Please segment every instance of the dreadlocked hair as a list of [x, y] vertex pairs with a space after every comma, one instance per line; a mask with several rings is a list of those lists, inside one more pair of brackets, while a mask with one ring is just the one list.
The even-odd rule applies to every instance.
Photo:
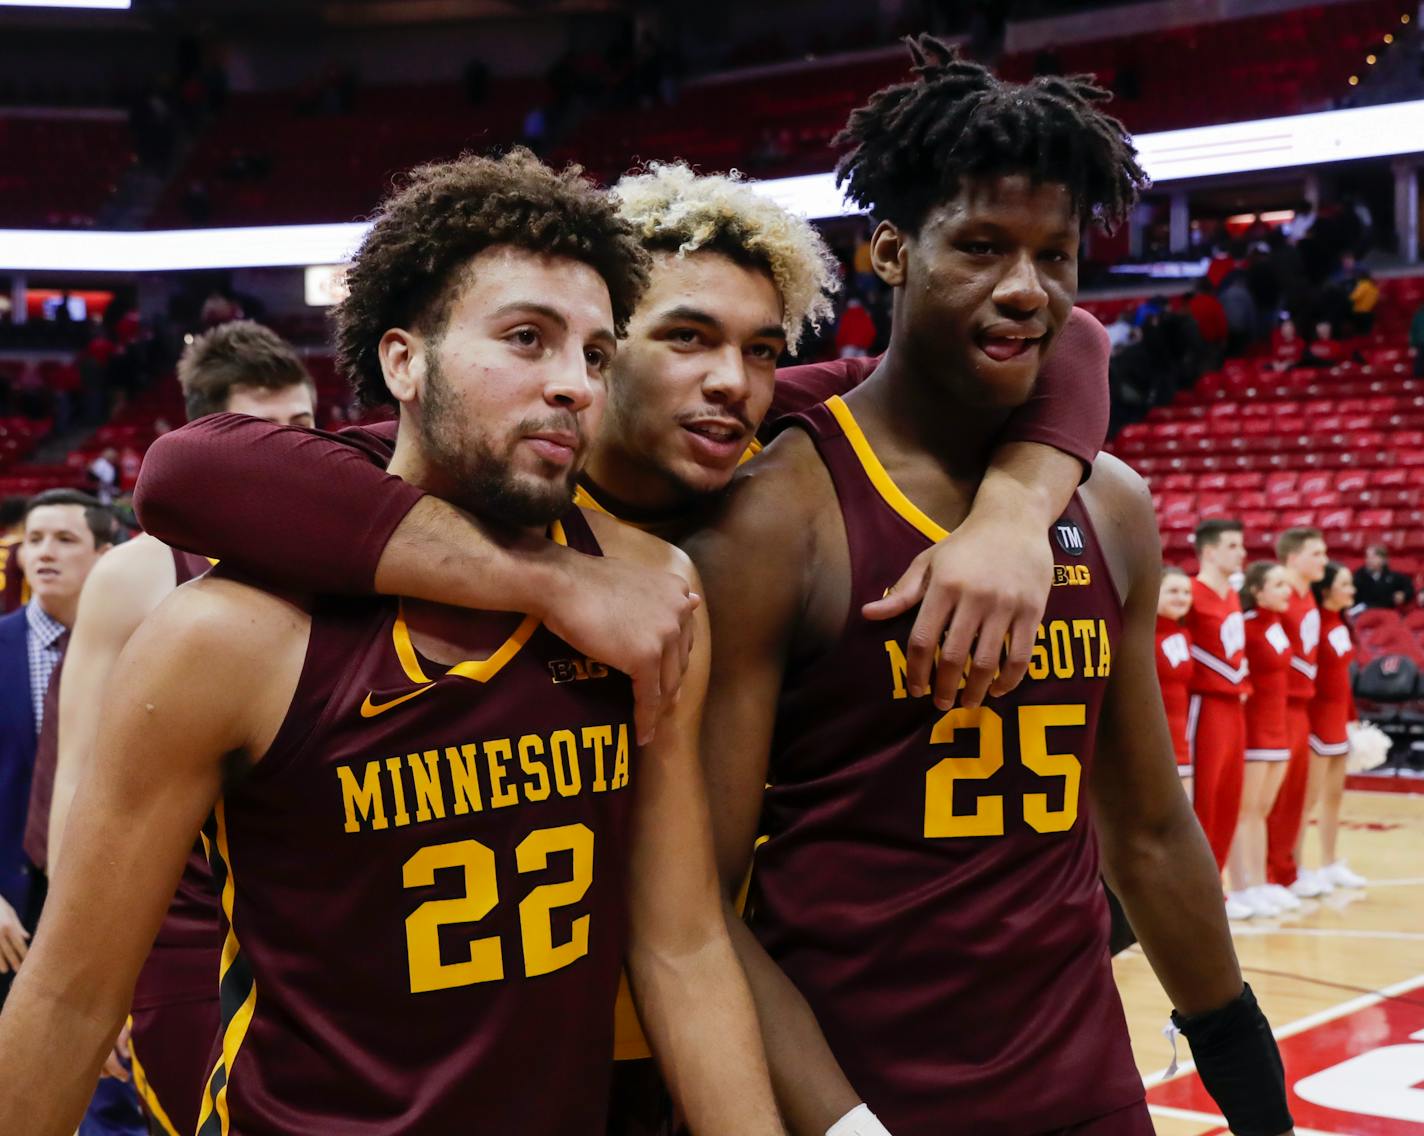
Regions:
[[916, 232], [933, 206], [956, 195], [962, 179], [1025, 173], [1035, 184], [1056, 183], [1066, 185], [1075, 215], [1111, 229], [1124, 220], [1143, 189], [1150, 185], [1124, 124], [1099, 108], [1113, 97], [1088, 75], [1038, 77], [1026, 85], [1003, 81], [982, 65], [961, 57], [958, 48], [927, 34], [905, 39], [913, 61], [912, 80], [883, 88], [853, 113], [832, 144], [850, 147], [837, 165], [837, 185], [846, 184], [847, 197], [877, 217], [908, 231]]

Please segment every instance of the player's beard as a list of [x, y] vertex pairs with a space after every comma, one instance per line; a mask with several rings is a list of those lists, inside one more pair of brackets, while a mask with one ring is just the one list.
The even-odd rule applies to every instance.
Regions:
[[[451, 503], [483, 517], [520, 528], [543, 527], [570, 510], [580, 461], [576, 461], [563, 476], [548, 480], [532, 477], [520, 478], [511, 471], [508, 451], [517, 443], [510, 443], [503, 455], [497, 453], [489, 438], [477, 430], [445, 384], [437, 361], [431, 358], [422, 400], [420, 426], [422, 444], [430, 463], [441, 471], [452, 490]], [[553, 414], [548, 420], [527, 420], [519, 424], [513, 435], [516, 439], [544, 427], [581, 432], [572, 414]]]

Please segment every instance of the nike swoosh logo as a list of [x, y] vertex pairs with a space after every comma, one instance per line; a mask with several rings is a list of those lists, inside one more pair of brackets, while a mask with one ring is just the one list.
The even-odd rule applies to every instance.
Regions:
[[360, 708], [360, 715], [364, 718], [374, 718], [432, 689], [435, 684], [430, 684], [382, 703], [373, 703], [372, 696], [369, 692]]

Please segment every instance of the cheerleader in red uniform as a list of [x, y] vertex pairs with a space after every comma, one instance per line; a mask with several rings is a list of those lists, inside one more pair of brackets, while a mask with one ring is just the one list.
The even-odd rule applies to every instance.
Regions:
[[1290, 603], [1291, 587], [1282, 567], [1271, 561], [1258, 561], [1248, 568], [1240, 597], [1245, 614], [1246, 648], [1251, 690], [1245, 704], [1246, 728], [1246, 765], [1240, 815], [1228, 862], [1232, 889], [1228, 898], [1260, 917], [1278, 916], [1283, 909], [1271, 896], [1266, 887], [1266, 820], [1285, 775], [1290, 755], [1290, 739], [1287, 724], [1287, 683], [1292, 645], [1280, 619]]
[[1178, 567], [1166, 566], [1161, 581], [1156, 629], [1156, 666], [1182, 785], [1190, 800], [1193, 787], [1193, 768], [1187, 737], [1189, 688], [1194, 666], [1191, 658], [1189, 633], [1181, 622], [1192, 607], [1192, 580]]
[[1317, 804], [1322, 867], [1314, 875], [1334, 887], [1363, 888], [1367, 880], [1352, 871], [1337, 854], [1337, 839], [1349, 748], [1348, 724], [1358, 718], [1350, 685], [1349, 666], [1354, 654], [1352, 633], [1342, 614], [1355, 602], [1355, 588], [1351, 571], [1339, 563], [1330, 562], [1321, 581], [1313, 585], [1321, 616], [1316, 693], [1310, 705], [1311, 766], [1300, 842], [1302, 846], [1308, 821]]

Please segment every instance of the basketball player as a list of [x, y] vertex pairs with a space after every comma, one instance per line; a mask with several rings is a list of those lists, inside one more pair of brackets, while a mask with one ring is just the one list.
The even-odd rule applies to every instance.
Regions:
[[1246, 631], [1246, 654], [1251, 673], [1250, 690], [1244, 706], [1246, 725], [1245, 775], [1239, 818], [1229, 857], [1232, 886], [1229, 902], [1247, 910], [1247, 917], [1275, 917], [1287, 909], [1266, 884], [1266, 820], [1282, 784], [1290, 756], [1287, 697], [1292, 644], [1281, 622], [1292, 594], [1283, 569], [1272, 561], [1258, 561], [1247, 570], [1240, 596]]
[[[219, 1029], [217, 976], [222, 942], [218, 905], [207, 861], [200, 844], [189, 858], [173, 900], [138, 979], [132, 1006], [129, 1043], [137, 1088], [155, 1136], [175, 1136], [195, 1132], [210, 1046]], [[100, 730], [104, 696], [118, 657], [140, 624], [175, 588], [210, 569], [208, 559], [171, 548], [143, 534], [113, 551], [87, 580], [61, 683], [56, 787], [48, 828], [48, 870], [53, 873], [76, 788], [93, 775], [92, 762]], [[252, 321], [237, 321], [213, 327], [186, 347], [176, 366], [189, 420], [220, 412], [244, 414], [282, 425], [310, 426], [314, 420], [315, 386], [297, 354], [276, 333]]]
[[1240, 601], [1230, 579], [1241, 570], [1245, 557], [1243, 527], [1238, 520], [1209, 519], [1201, 522], [1194, 533], [1194, 545], [1199, 561], [1199, 572], [1193, 583], [1193, 603], [1185, 621], [1192, 641], [1193, 669], [1188, 721], [1188, 738], [1195, 778], [1193, 806], [1220, 870], [1226, 862], [1239, 816], [1245, 756], [1245, 722], [1242, 703], [1247, 691], [1244, 624]]
[[[1322, 614], [1315, 698], [1310, 705], [1311, 772], [1304, 815], [1307, 823], [1317, 803], [1319, 807], [1320, 868], [1314, 873], [1316, 878], [1335, 887], [1357, 889], [1366, 887], [1366, 879], [1350, 869], [1338, 855], [1337, 842], [1350, 747], [1348, 726], [1359, 717], [1352, 692], [1349, 671], [1355, 655], [1351, 628], [1342, 615], [1355, 604], [1356, 592], [1353, 575], [1347, 567], [1330, 561], [1321, 580], [1312, 589]], [[1305, 823], [1297, 843], [1297, 862], [1301, 859]]]
[[[224, 913], [222, 1045], [200, 1114], [199, 1133], [343, 1132], [441, 1134], [463, 1130], [577, 1136], [598, 1130], [606, 1108], [613, 998], [625, 953], [647, 1029], [693, 1132], [779, 1133], [753, 1009], [721, 916], [695, 754], [707, 663], [706, 627], [694, 646], [682, 695], [648, 748], [631, 745], [631, 688], [532, 621], [409, 601], [285, 599], [240, 583], [221, 568], [170, 595], [128, 644], [110, 690], [94, 773], [77, 799], [47, 922], [0, 1026], [0, 1131], [69, 1133], [79, 1093], [97, 1068], [202, 817]], [[339, 315], [343, 358], [365, 398], [401, 405], [393, 473], [532, 538], [539, 529], [594, 556], [609, 552], [696, 580], [683, 557], [650, 536], [570, 507], [577, 470], [603, 407], [603, 373], [646, 279], [644, 254], [627, 223], [573, 169], [557, 175], [521, 149], [498, 161], [472, 158], [421, 168], [387, 205], [358, 253]], [[56, 1051], [77, 1055], [65, 1068], [42, 1064]]]
[[1179, 568], [1167, 565], [1163, 570], [1158, 600], [1156, 634], [1156, 667], [1181, 783], [1189, 800], [1192, 796], [1193, 771], [1187, 736], [1187, 726], [1190, 696], [1189, 688], [1192, 666], [1190, 637], [1183, 624], [1192, 606], [1192, 580]]
[[733, 481], [723, 513], [687, 546], [704, 573], [716, 647], [703, 743], [724, 887], [730, 897], [745, 873], [753, 837], [770, 836], [759, 850], [739, 949], [755, 989], [779, 1096], [794, 1131], [825, 1132], [846, 1105], [824, 1089], [839, 1067], [883, 1121], [860, 1108], [835, 1130], [900, 1136], [1152, 1133], [1110, 967], [1098, 858], [1175, 1005], [1204, 1080], [1235, 1130], [1277, 1133], [1291, 1129], [1277, 1048], [1235, 961], [1210, 852], [1178, 784], [1152, 658], [1161, 569], [1155, 520], [1143, 481], [1107, 455], [1051, 530], [1057, 576], [1024, 683], [1013, 693], [944, 712], [905, 683], [906, 615], [877, 625], [856, 617], [911, 560], [961, 521], [987, 464], [987, 440], [1026, 398], [1072, 306], [1081, 223], [1125, 217], [1144, 179], [1122, 127], [1095, 107], [1106, 94], [1081, 79], [1046, 78], [1011, 86], [929, 36], [914, 42], [915, 79], [880, 92], [851, 116], [840, 174], [852, 198], [880, 219], [871, 242], [875, 272], [895, 290], [890, 347], [873, 375], [846, 396], [805, 412]]
[[[147, 453], [134, 504], [146, 529], [177, 548], [201, 549], [270, 583], [322, 592], [395, 593], [537, 615], [586, 653], [634, 676], [640, 735], [649, 734], [687, 652], [674, 621], [688, 617], [684, 591], [671, 577], [625, 570], [615, 558], [593, 560], [547, 545], [530, 547], [379, 471], [392, 442], [387, 425], [330, 435], [281, 430], [250, 419], [217, 417], [184, 427], [159, 439]], [[808, 225], [725, 178], [701, 179], [674, 165], [622, 180], [619, 199], [654, 253], [653, 288], [613, 366], [612, 409], [581, 482], [586, 493], [614, 514], [675, 540], [728, 480], [762, 419], [807, 407], [854, 387], [879, 360], [854, 359], [780, 370], [773, 385], [767, 354], [797, 340], [807, 320], [824, 314], [824, 247]], [[916, 559], [871, 615], [887, 619], [922, 602], [909, 656], [910, 685], [929, 689], [937, 650], [957, 669], [975, 639], [999, 642], [1011, 628], [1019, 631], [1007, 659], [975, 658], [960, 701], [975, 703], [995, 678], [1001, 693], [1023, 677], [1029, 642], [1052, 579], [1051, 555], [1039, 529], [1057, 516], [1100, 446], [1107, 424], [1105, 332], [1093, 316], [1075, 309], [1033, 400], [1007, 421], [969, 517], [955, 536]], [[737, 436], [737, 445], [697, 437], [698, 417]], [[946, 678], [934, 696], [949, 704], [957, 693]], [[996, 573], [980, 569], [992, 557]]]
[[1288, 689], [1288, 722], [1291, 754], [1285, 776], [1267, 822], [1267, 869], [1272, 892], [1284, 905], [1285, 897], [1314, 898], [1332, 891], [1334, 886], [1312, 873], [1298, 873], [1296, 848], [1304, 811], [1310, 762], [1310, 706], [1314, 697], [1321, 622], [1319, 609], [1311, 587], [1323, 578], [1328, 558], [1323, 532], [1313, 527], [1297, 527], [1284, 530], [1277, 539], [1277, 557], [1292, 588], [1291, 603], [1282, 621], [1292, 644], [1291, 674]]

